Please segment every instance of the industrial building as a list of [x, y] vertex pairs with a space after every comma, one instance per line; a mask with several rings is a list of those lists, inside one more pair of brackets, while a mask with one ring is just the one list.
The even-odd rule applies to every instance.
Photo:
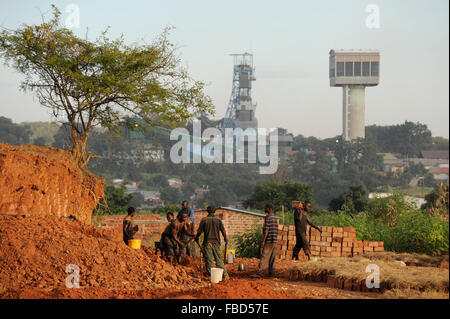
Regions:
[[241, 129], [253, 128], [257, 131], [258, 123], [255, 114], [256, 105], [252, 101], [251, 93], [252, 85], [252, 81], [256, 80], [254, 73], [253, 58], [253, 54], [247, 53], [240, 54], [231, 54], [233, 57], [233, 68], [232, 91], [225, 117], [222, 124], [222, 128], [243, 128]]
[[350, 140], [365, 137], [365, 86], [375, 86], [379, 84], [380, 68], [380, 53], [376, 50], [331, 50], [329, 53], [329, 71], [330, 87], [343, 87], [343, 140]]

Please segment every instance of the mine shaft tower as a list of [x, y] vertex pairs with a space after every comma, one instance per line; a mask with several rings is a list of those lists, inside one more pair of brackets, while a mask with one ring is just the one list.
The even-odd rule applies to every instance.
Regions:
[[334, 87], [337, 86], [343, 87], [343, 133], [342, 135], [344, 140], [352, 140], [358, 138], [365, 138], [365, 86], [378, 86], [380, 69], [379, 65], [380, 59], [379, 51], [375, 50], [331, 50], [329, 53], [329, 72], [330, 86]]
[[255, 117], [256, 104], [253, 104], [251, 95], [252, 81], [256, 80], [254, 75], [253, 54], [245, 53], [240, 54], [230, 54], [233, 58], [233, 70], [232, 91], [227, 110], [223, 120], [222, 129], [239, 127], [243, 129], [252, 128], [257, 129], [257, 120]]

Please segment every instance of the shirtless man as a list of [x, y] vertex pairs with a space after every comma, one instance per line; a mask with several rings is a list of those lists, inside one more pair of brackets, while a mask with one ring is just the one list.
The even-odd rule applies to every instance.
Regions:
[[184, 227], [180, 230], [179, 235], [179, 239], [186, 247], [180, 250], [182, 254], [188, 254], [186, 255], [191, 256], [191, 251], [190, 247], [191, 247], [190, 243], [192, 242], [195, 236], [194, 231], [194, 224], [192, 220], [189, 216], [189, 211], [185, 208], [184, 208], [178, 213], [186, 212], [187, 216], [188, 216], [185, 221]]
[[166, 255], [172, 263], [174, 260], [179, 263], [180, 261], [180, 251], [179, 247], [185, 248], [185, 244], [179, 240], [179, 234], [181, 230], [185, 227], [187, 216], [187, 212], [183, 211], [178, 214], [176, 219], [169, 225], [168, 234], [164, 239], [164, 244], [166, 251]]
[[293, 252], [292, 259], [298, 260], [298, 254], [303, 247], [305, 253], [310, 261], [310, 255], [311, 255], [309, 243], [307, 239], [306, 234], [307, 224], [316, 229], [322, 234], [322, 230], [311, 222], [308, 217], [307, 214], [311, 207], [311, 203], [309, 201], [305, 201], [303, 204], [295, 202], [294, 220], [295, 226], [296, 240], [296, 244]]

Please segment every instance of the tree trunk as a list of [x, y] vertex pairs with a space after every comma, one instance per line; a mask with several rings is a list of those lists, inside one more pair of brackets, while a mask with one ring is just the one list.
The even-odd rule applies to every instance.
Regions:
[[90, 158], [90, 154], [86, 154], [86, 150], [88, 137], [88, 132], [83, 132], [81, 137], [80, 138], [76, 131], [73, 127], [72, 129], [72, 140], [73, 144], [71, 148], [71, 152], [79, 168], [85, 170], [85, 166], [86, 166]]

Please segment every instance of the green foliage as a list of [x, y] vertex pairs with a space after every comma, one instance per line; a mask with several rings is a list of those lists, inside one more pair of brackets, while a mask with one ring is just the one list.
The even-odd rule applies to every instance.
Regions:
[[285, 182], [281, 184], [278, 184], [274, 182], [268, 182], [270, 183], [256, 185], [249, 199], [243, 202], [246, 207], [259, 209], [263, 209], [267, 203], [273, 203], [278, 211], [282, 205], [287, 209], [292, 209], [292, 200], [311, 201], [312, 197], [312, 186], [307, 184], [292, 182]]
[[128, 118], [129, 114], [138, 116], [148, 123], [171, 126], [184, 123], [200, 112], [213, 115], [214, 109], [210, 98], [203, 94], [204, 83], [191, 79], [185, 69], [181, 66], [173, 44], [168, 40], [169, 29], [165, 30], [152, 44], [126, 45], [124, 37], [114, 40], [108, 39], [106, 30], [96, 41], [90, 41], [86, 38], [79, 38], [72, 31], [60, 25], [60, 11], [53, 5], [53, 18], [38, 25], [23, 25], [15, 30], [3, 29], [0, 34], [0, 55], [6, 63], [25, 76], [21, 85], [22, 89], [34, 91], [41, 105], [50, 108], [55, 116], [69, 121], [71, 126], [71, 150], [80, 167], [85, 167], [91, 155], [86, 154], [86, 145], [91, 127], [99, 125], [114, 131], [125, 122], [127, 127], [135, 127], [136, 121]]
[[131, 203], [133, 199], [133, 194], [125, 194], [125, 188], [116, 188], [113, 186], [107, 186], [105, 190], [105, 195], [101, 198], [97, 207], [94, 211], [94, 215], [111, 215], [126, 214], [128, 207], [132, 206]]
[[368, 202], [366, 195], [366, 191], [363, 186], [351, 186], [348, 192], [342, 193], [339, 197], [332, 200], [329, 205], [330, 210], [335, 211], [341, 210], [344, 205], [349, 209], [352, 214], [366, 210]]
[[36, 145], [47, 146], [51, 146], [54, 141], [54, 136], [59, 129], [60, 125], [56, 123], [46, 122], [24, 122], [19, 124], [26, 129], [28, 129], [33, 133], [30, 137], [31, 142]]
[[174, 204], [170, 204], [164, 206], [158, 207], [152, 210], [153, 215], [154, 214], [158, 214], [162, 216], [166, 216], [167, 213], [172, 212], [176, 218], [176, 216], [182, 207], [179, 205]]
[[380, 152], [385, 152], [400, 153], [405, 156], [408, 155], [411, 157], [418, 156], [421, 150], [422, 150], [428, 145], [432, 144], [432, 136], [430, 131], [425, 124], [409, 122], [410, 121], [405, 121], [405, 123], [400, 125], [386, 126], [378, 126], [374, 125], [366, 127], [366, 137], [374, 138], [378, 146]]
[[245, 232], [235, 238], [236, 250], [236, 257], [243, 258], [259, 258], [259, 251], [261, 243], [262, 237], [262, 225], [254, 225], [252, 228]]
[[440, 215], [431, 215], [426, 211], [417, 210], [405, 202], [401, 194], [394, 194], [394, 196], [370, 201], [368, 211], [352, 215], [349, 214], [349, 208], [345, 206], [339, 212], [326, 212], [311, 217], [311, 219], [316, 225], [325, 226], [334, 226], [339, 227], [348, 226], [356, 228], [358, 240], [383, 241], [386, 250], [400, 252], [409, 252], [424, 253], [432, 255], [448, 254], [449, 244], [449, 222]]
[[440, 137], [432, 137], [432, 141], [431, 144], [426, 145], [423, 149], [426, 150], [449, 150], [449, 140], [448, 138]]
[[449, 254], [449, 225], [448, 221], [444, 221], [440, 215], [430, 216], [427, 212], [421, 211], [408, 211], [400, 217], [396, 226], [391, 234], [389, 245], [389, 248], [396, 251], [417, 252], [421, 252], [433, 255]]
[[134, 196], [133, 197], [130, 203], [130, 206], [137, 208], [144, 204], [145, 203], [145, 199], [143, 195], [141, 193], [137, 192], [130, 195]]
[[21, 145], [29, 143], [31, 134], [32, 134], [31, 130], [30, 130], [12, 122], [12, 120], [4, 117], [0, 117], [0, 143], [5, 143], [13, 145]]
[[182, 194], [179, 189], [170, 187], [171, 186], [166, 186], [168, 187], [164, 187], [161, 191], [161, 196], [160, 194], [161, 199], [165, 201], [168, 204], [175, 204], [180, 203], [183, 199]]

